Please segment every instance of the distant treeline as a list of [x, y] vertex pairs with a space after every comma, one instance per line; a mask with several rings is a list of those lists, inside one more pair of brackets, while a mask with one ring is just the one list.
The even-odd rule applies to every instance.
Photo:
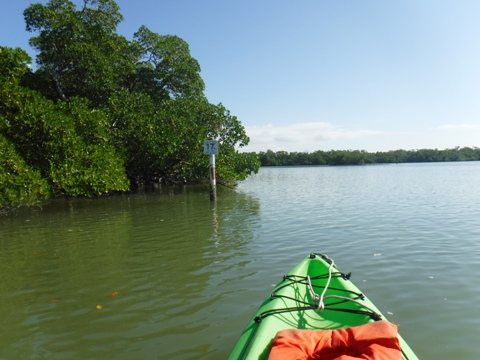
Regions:
[[377, 152], [373, 153], [362, 150], [338, 150], [307, 152], [285, 152], [287, 151], [274, 152], [270, 150], [258, 154], [262, 166], [284, 166], [307, 165], [362, 165], [369, 164], [402, 163], [435, 162], [464, 161], [476, 161], [480, 160], [480, 148], [460, 147], [444, 150], [430, 149], [408, 150], [398, 150], [383, 152]]

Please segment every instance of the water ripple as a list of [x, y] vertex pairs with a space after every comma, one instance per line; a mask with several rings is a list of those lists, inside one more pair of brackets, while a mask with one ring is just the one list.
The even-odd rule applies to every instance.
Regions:
[[166, 190], [159, 194], [141, 194], [94, 200], [83, 199], [61, 200], [40, 211], [33, 209], [0, 219], [0, 267], [3, 277], [0, 293], [0, 318], [6, 331], [0, 340], [0, 359], [82, 359], [224, 359], [253, 313], [275, 283], [296, 263], [310, 252], [324, 252], [333, 257], [341, 270], [353, 273], [352, 280], [399, 326], [402, 334], [422, 359], [454, 358], [463, 360], [479, 358], [480, 350], [475, 338], [480, 322], [480, 311], [474, 306], [480, 297], [480, 288], [474, 285], [479, 277], [480, 229], [478, 206], [480, 202], [480, 163], [459, 163], [455, 164], [398, 165], [354, 167], [262, 168], [260, 173], [240, 184], [236, 192], [220, 188], [217, 203], [210, 203], [208, 189], [200, 187]]

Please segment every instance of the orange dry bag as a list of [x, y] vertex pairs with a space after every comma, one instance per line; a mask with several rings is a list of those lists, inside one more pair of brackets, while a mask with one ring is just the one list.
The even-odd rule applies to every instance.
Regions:
[[344, 329], [326, 330], [297, 330], [291, 329], [278, 332], [273, 342], [268, 360], [356, 360], [360, 359], [365, 360], [401, 360], [401, 352], [397, 335], [397, 326], [386, 321], [380, 321], [358, 326]]

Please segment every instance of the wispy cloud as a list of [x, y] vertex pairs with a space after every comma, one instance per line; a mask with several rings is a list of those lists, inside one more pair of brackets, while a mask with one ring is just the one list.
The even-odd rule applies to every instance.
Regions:
[[351, 140], [378, 136], [383, 133], [379, 131], [367, 130], [354, 130], [345, 128], [326, 122], [306, 122], [288, 125], [276, 125], [256, 126], [246, 127], [247, 133], [251, 140], [249, 145], [247, 151], [265, 151], [269, 149], [276, 151], [282, 150], [289, 151], [312, 151], [322, 149], [336, 147], [332, 144], [344, 140], [346, 144]]
[[318, 150], [351, 150], [384, 151], [400, 149], [419, 149], [423, 148], [440, 149], [453, 148], [457, 146], [479, 146], [480, 136], [480, 124], [469, 123], [457, 124], [447, 124], [436, 127], [426, 127], [414, 129], [405, 129], [394, 131], [382, 131], [366, 129], [353, 129], [335, 125], [328, 122], [306, 122], [297, 124], [285, 125], [247, 126], [246, 131], [251, 140], [249, 145], [241, 151], [252, 151], [257, 152], [270, 150], [274, 151], [303, 152], [310, 152]]
[[480, 129], [480, 124], [475, 124], [469, 123], [471, 124], [465, 123], [461, 124], [448, 124], [439, 126], [438, 129], [443, 130], [462, 129]]

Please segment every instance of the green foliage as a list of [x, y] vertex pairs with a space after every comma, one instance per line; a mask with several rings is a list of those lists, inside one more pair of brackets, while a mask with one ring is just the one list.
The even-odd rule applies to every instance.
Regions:
[[[66, 0], [51, 0], [46, 5], [38, 4], [32, 4], [24, 12], [27, 30], [40, 33], [30, 39], [30, 45], [38, 51], [37, 62], [40, 67], [38, 75], [43, 84], [48, 87], [41, 90], [50, 95], [56, 94], [54, 99], [66, 101], [75, 96], [86, 97], [96, 106], [104, 104], [126, 74], [133, 69], [129, 56], [129, 44], [125, 38], [115, 33], [116, 27], [123, 19], [118, 6], [113, 0], [85, 0], [82, 8], [78, 11], [73, 2]], [[51, 80], [46, 82], [45, 76]]]
[[42, 178], [40, 172], [34, 170], [26, 164], [22, 157], [17, 152], [14, 147], [4, 136], [0, 134], [0, 212], [4, 211], [9, 208], [21, 206], [29, 206], [41, 204], [49, 198], [51, 194], [48, 182]]
[[206, 128], [208, 137], [214, 138], [219, 140], [220, 151], [218, 156], [217, 167], [218, 178], [220, 182], [224, 181], [227, 182], [239, 180], [243, 180], [252, 173], [257, 173], [260, 165], [259, 157], [254, 153], [240, 153], [237, 149], [247, 146], [250, 140], [239, 120], [228, 111], [221, 103], [217, 105], [210, 105], [202, 115], [202, 122]]
[[471, 148], [467, 147], [461, 148], [458, 147], [453, 149], [439, 150], [435, 149], [403, 150], [398, 150], [383, 152], [369, 153], [363, 150], [332, 150], [327, 152], [318, 150], [312, 153], [290, 153], [283, 151], [276, 153], [270, 150], [259, 153], [259, 158], [262, 166], [325, 165], [358, 165], [371, 164], [394, 163], [429, 162], [458, 161], [476, 161], [480, 160], [480, 148]]
[[197, 181], [208, 176], [209, 163], [207, 156], [203, 155], [203, 143], [205, 139], [212, 138], [219, 140], [220, 151], [216, 161], [218, 179], [219, 183], [245, 179], [252, 172], [257, 172], [260, 164], [256, 155], [237, 152], [237, 147], [241, 148], [248, 144], [249, 140], [244, 128], [235, 116], [231, 116], [229, 111], [222, 104], [216, 105], [210, 104], [204, 99], [192, 100], [180, 98], [166, 102], [162, 108], [161, 119], [166, 124], [170, 123], [174, 126], [163, 126], [170, 131], [164, 132], [164, 144], [163, 148], [167, 149], [164, 166], [175, 170], [175, 175], [182, 178]]
[[241, 153], [231, 147], [226, 151], [224, 147], [220, 146], [221, 152], [218, 158], [219, 159], [216, 164], [218, 181], [228, 183], [234, 182], [238, 180], [245, 180], [250, 174], [258, 172], [260, 164], [257, 154], [252, 152], [246, 153]]
[[180, 183], [203, 180], [209, 175], [208, 157], [203, 154], [203, 140], [213, 137], [219, 140], [221, 149], [217, 164], [220, 181], [243, 179], [252, 171], [258, 171], [259, 162], [255, 156], [237, 153], [235, 146], [243, 146], [249, 142], [243, 128], [236, 118], [231, 116], [222, 105], [211, 105], [204, 98], [196, 99], [181, 98], [166, 100], [157, 107], [149, 96], [143, 94], [123, 92], [113, 99], [110, 108], [112, 112], [111, 116], [115, 121], [115, 143], [118, 150], [123, 149], [126, 158], [127, 170], [132, 182], [139, 184], [157, 179], [170, 183]]
[[110, 143], [108, 128], [109, 124], [108, 119], [104, 112], [99, 110], [91, 111], [88, 102], [75, 97], [69, 104], [59, 103], [57, 107], [62, 118], [54, 132], [64, 135], [54, 139], [46, 144], [47, 152], [50, 156], [49, 160], [50, 166], [50, 176], [58, 191], [64, 192], [70, 195], [84, 195], [88, 196], [97, 195], [114, 191], [125, 191], [129, 187], [122, 159], [118, 155], [115, 149]]
[[[74, 98], [68, 103], [54, 103], [35, 91], [19, 86], [15, 75], [3, 78], [4, 89], [0, 94], [0, 128], [5, 138], [16, 148], [17, 152], [31, 168], [37, 171], [46, 179], [56, 192], [66, 193], [70, 195], [96, 195], [115, 190], [127, 190], [128, 184], [123, 165], [113, 146], [109, 143], [108, 120], [103, 110], [91, 111], [87, 100]], [[2, 48], [2, 53], [8, 57], [17, 52]]]
[[42, 98], [38, 93], [25, 89], [19, 88], [17, 93], [12, 96], [17, 102], [13, 104], [6, 103], [7, 110], [4, 114], [4, 118], [8, 124], [5, 134], [16, 147], [21, 155], [30, 166], [40, 171], [43, 177], [47, 179], [56, 192], [72, 195], [81, 195], [92, 196], [116, 190], [128, 190], [128, 184], [123, 165], [114, 148], [110, 145], [106, 127], [106, 116], [100, 111], [92, 112], [85, 101], [74, 98], [70, 104], [60, 103], [56, 105], [49, 100]]
[[143, 26], [135, 34], [135, 40], [132, 44], [132, 47], [136, 47], [139, 57], [135, 75], [130, 78], [130, 90], [139, 91], [143, 92], [149, 95], [156, 101], [161, 101], [168, 98], [176, 98], [180, 97], [193, 98], [198, 98], [203, 97], [203, 92], [205, 87], [204, 83], [199, 74], [200, 70], [200, 65], [195, 59], [191, 57], [188, 44], [179, 37], [171, 35], [167, 35], [163, 36], [152, 32], [147, 27]]
[[17, 84], [19, 83], [21, 79], [28, 70], [31, 59], [27, 53], [23, 50], [19, 48], [12, 49], [10, 48], [0, 46], [0, 83], [2, 86]]
[[[85, 0], [78, 10], [71, 0], [51, 0], [44, 4], [32, 4], [24, 12], [27, 30], [36, 34], [30, 40], [30, 45], [38, 51], [36, 71], [31, 71], [29, 67], [31, 60], [23, 50], [0, 47], [0, 133], [3, 143], [2, 186], [10, 186], [14, 191], [20, 182], [30, 179], [35, 187], [28, 194], [37, 194], [40, 200], [47, 194], [94, 196], [114, 191], [126, 191], [130, 186], [158, 180], [169, 183], [198, 182], [208, 177], [208, 157], [203, 154], [203, 140], [213, 137], [219, 140], [221, 149], [217, 162], [219, 182], [246, 178], [251, 171], [258, 171], [259, 161], [255, 154], [239, 153], [237, 149], [247, 145], [249, 140], [241, 123], [221, 105], [210, 104], [204, 96], [205, 85], [200, 75], [200, 65], [190, 54], [188, 44], [177, 36], [156, 34], [142, 25], [131, 42], [116, 33], [116, 28], [123, 19], [118, 6], [113, 0]], [[2, 201], [12, 204], [33, 203], [26, 195], [9, 196]], [[5, 176], [13, 174], [14, 165], [23, 171], [5, 183]]]
[[226, 164], [221, 172], [227, 180], [245, 178], [249, 172], [258, 170], [258, 160], [254, 157], [236, 152], [235, 147], [242, 147], [249, 142], [242, 124], [222, 106], [209, 104], [203, 93], [205, 86], [200, 76], [200, 65], [190, 54], [188, 44], [177, 36], [156, 34], [143, 25], [134, 35], [134, 39], [130, 43], [115, 33], [116, 27], [122, 18], [115, 3], [110, 0], [85, 1], [83, 8], [79, 10], [68, 0], [51, 0], [46, 5], [36, 4], [26, 9], [24, 13], [28, 31], [40, 33], [31, 39], [31, 44], [40, 51], [37, 61], [40, 67], [34, 75], [23, 79], [26, 85], [41, 92], [51, 99], [69, 101], [74, 96], [87, 97], [94, 109], [104, 108], [109, 115], [112, 132], [112, 143], [124, 160], [128, 176], [134, 184], [160, 179], [167, 182], [198, 181], [208, 175], [208, 159], [202, 154], [203, 140], [212, 137], [218, 138], [223, 149], [219, 164], [223, 156]]
[[123, 87], [131, 92], [140, 92], [150, 95], [156, 102], [172, 97], [203, 97], [204, 84], [199, 74], [200, 67], [197, 61], [190, 56], [188, 44], [177, 36], [155, 34], [143, 25], [134, 35], [134, 41], [129, 42], [122, 36], [116, 35], [116, 27], [123, 19], [117, 4], [111, 0], [86, 0], [82, 8], [77, 10], [74, 4], [67, 0], [51, 0], [46, 5], [34, 4], [25, 9], [24, 15], [28, 31], [40, 33], [30, 39], [30, 44], [39, 51], [37, 62], [40, 67], [28, 84], [53, 99], [67, 101], [74, 96], [87, 97], [93, 106], [105, 106], [112, 95]]

